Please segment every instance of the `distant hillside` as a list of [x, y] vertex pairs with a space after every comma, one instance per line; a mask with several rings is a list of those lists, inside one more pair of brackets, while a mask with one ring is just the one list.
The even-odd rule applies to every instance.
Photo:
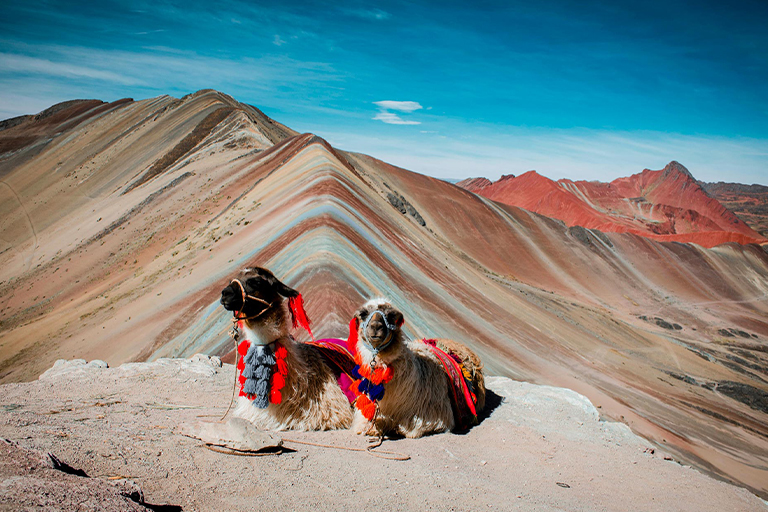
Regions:
[[[526, 209], [488, 200], [452, 184], [396, 167], [369, 156], [337, 150], [319, 136], [294, 132], [256, 108], [216, 91], [204, 90], [178, 99], [169, 96], [104, 104], [98, 101], [64, 103], [45, 115], [23, 117], [0, 132], [0, 382], [34, 380], [58, 359], [102, 359], [111, 365], [204, 353], [234, 361], [230, 314], [219, 305], [220, 291], [240, 268], [254, 264], [265, 266], [302, 294], [317, 337], [346, 337], [353, 310], [370, 298], [385, 295], [404, 313], [406, 333], [412, 337], [444, 337], [463, 341], [480, 355], [489, 374], [568, 388], [590, 398], [604, 416], [622, 422], [682, 460], [768, 496], [768, 300], [768, 253], [761, 245], [728, 243], [709, 249], [693, 244], [660, 242], [646, 237], [703, 242], [758, 239], [758, 235], [711, 197], [677, 164], [607, 184], [548, 180], [534, 173], [504, 178], [492, 186], [513, 197], [518, 187]], [[560, 205], [587, 229], [530, 211], [537, 206], [555, 217]]]
[[563, 221], [568, 225], [600, 230], [604, 232], [626, 232], [666, 241], [694, 242], [705, 247], [711, 247], [727, 242], [750, 243], [762, 243], [768, 240], [708, 194], [683, 165], [672, 161], [663, 170], [653, 171], [647, 169], [638, 174], [605, 183], [591, 181], [551, 180], [532, 171], [519, 176], [504, 176], [494, 183], [484, 178], [471, 178], [458, 183], [459, 186], [493, 200], [527, 209]]
[[712, 197], [716, 199], [764, 237], [768, 237], [768, 187], [756, 184], [748, 185], [721, 182], [715, 183], [700, 183], [703, 189]]

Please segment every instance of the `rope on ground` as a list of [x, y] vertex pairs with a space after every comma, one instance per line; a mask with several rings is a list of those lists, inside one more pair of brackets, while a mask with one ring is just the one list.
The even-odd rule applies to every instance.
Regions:
[[383, 441], [383, 436], [373, 445], [366, 448], [350, 447], [302, 441], [283, 438], [283, 443], [292, 443], [327, 448], [358, 452], [366, 452], [375, 457], [388, 460], [403, 461], [410, 460], [410, 456], [402, 453], [384, 450], [374, 451], [374, 449], [381, 445]]
[[[235, 374], [233, 385], [232, 394], [230, 402], [223, 416], [219, 420], [219, 422], [223, 421], [226, 417], [231, 409], [234, 402], [238, 380], [237, 360], [238, 354], [237, 350], [238, 346], [237, 340], [237, 334], [232, 335], [235, 346], [235, 366], [234, 364]], [[237, 327], [236, 321], [232, 331], [236, 331]]]
[[226, 448], [215, 445], [205, 444], [204, 447], [212, 451], [228, 455], [249, 456], [258, 456], [281, 455], [283, 451], [282, 447], [278, 447], [276, 450], [272, 451], [258, 452], [246, 451], [242, 451], [231, 449]]

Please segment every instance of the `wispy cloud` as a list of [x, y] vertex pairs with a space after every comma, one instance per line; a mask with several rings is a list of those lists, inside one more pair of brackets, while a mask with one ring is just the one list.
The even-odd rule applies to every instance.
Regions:
[[386, 20], [391, 18], [391, 14], [387, 12], [380, 9], [345, 9], [344, 12], [348, 15], [364, 19], [376, 20], [381, 21]]
[[373, 103], [378, 106], [384, 110], [394, 110], [402, 112], [412, 112], [423, 108], [418, 102], [410, 101], [399, 101], [386, 100], [382, 101], [378, 101]]
[[[322, 90], [325, 98], [342, 80], [342, 75], [327, 63], [293, 59], [287, 56], [269, 55], [258, 58], [230, 58], [203, 56], [195, 52], [156, 46], [133, 51], [96, 49], [91, 47], [35, 44], [8, 44], [10, 51], [0, 52], [0, 102], [2, 114], [7, 117], [38, 112], [51, 105], [50, 100], [56, 102], [82, 97], [97, 97], [103, 99], [130, 97], [148, 97], [164, 94], [183, 94], [204, 88], [216, 88], [262, 105], [270, 106], [279, 104], [287, 99], [295, 104], [314, 104], [316, 97], [310, 92]], [[147, 73], [148, 68], [152, 70], [151, 77]]]
[[402, 118], [392, 110], [399, 112], [410, 113], [423, 108], [418, 102], [410, 101], [404, 101], [382, 100], [373, 103], [379, 107], [379, 113], [372, 119], [381, 121], [388, 124], [403, 125], [415, 125], [422, 124], [418, 121], [408, 120]]
[[287, 42], [281, 38], [280, 35], [275, 35], [273, 40], [273, 44], [277, 46], [281, 46], [285, 44]]
[[136, 85], [144, 82], [140, 79], [124, 75], [95, 67], [67, 62], [57, 62], [47, 59], [34, 57], [26, 55], [9, 53], [0, 53], [0, 73], [15, 73], [38, 74], [70, 78], [85, 78], [118, 83], [126, 85]]
[[381, 121], [388, 124], [403, 125], [418, 125], [422, 123], [415, 121], [409, 120], [405, 120], [401, 118], [396, 114], [391, 112], [380, 112], [376, 115], [372, 119]]

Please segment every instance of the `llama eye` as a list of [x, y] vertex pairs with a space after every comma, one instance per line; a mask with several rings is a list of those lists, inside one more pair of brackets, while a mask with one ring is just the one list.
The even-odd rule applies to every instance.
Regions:
[[361, 321], [366, 319], [368, 315], [368, 311], [364, 309], [360, 310], [359, 310], [357, 314]]

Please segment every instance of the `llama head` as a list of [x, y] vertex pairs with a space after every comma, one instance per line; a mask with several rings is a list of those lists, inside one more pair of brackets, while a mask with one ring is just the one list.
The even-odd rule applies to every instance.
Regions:
[[238, 313], [244, 317], [266, 318], [271, 316], [271, 311], [283, 312], [282, 303], [283, 298], [290, 298], [297, 297], [299, 293], [278, 280], [271, 271], [260, 267], [251, 267], [243, 269], [222, 291], [220, 302], [225, 309]]
[[358, 350], [364, 359], [371, 360], [377, 355], [384, 361], [390, 361], [396, 358], [402, 346], [402, 336], [401, 327], [403, 323], [403, 315], [385, 299], [373, 299], [362, 306], [355, 314], [354, 322], [357, 328]]

